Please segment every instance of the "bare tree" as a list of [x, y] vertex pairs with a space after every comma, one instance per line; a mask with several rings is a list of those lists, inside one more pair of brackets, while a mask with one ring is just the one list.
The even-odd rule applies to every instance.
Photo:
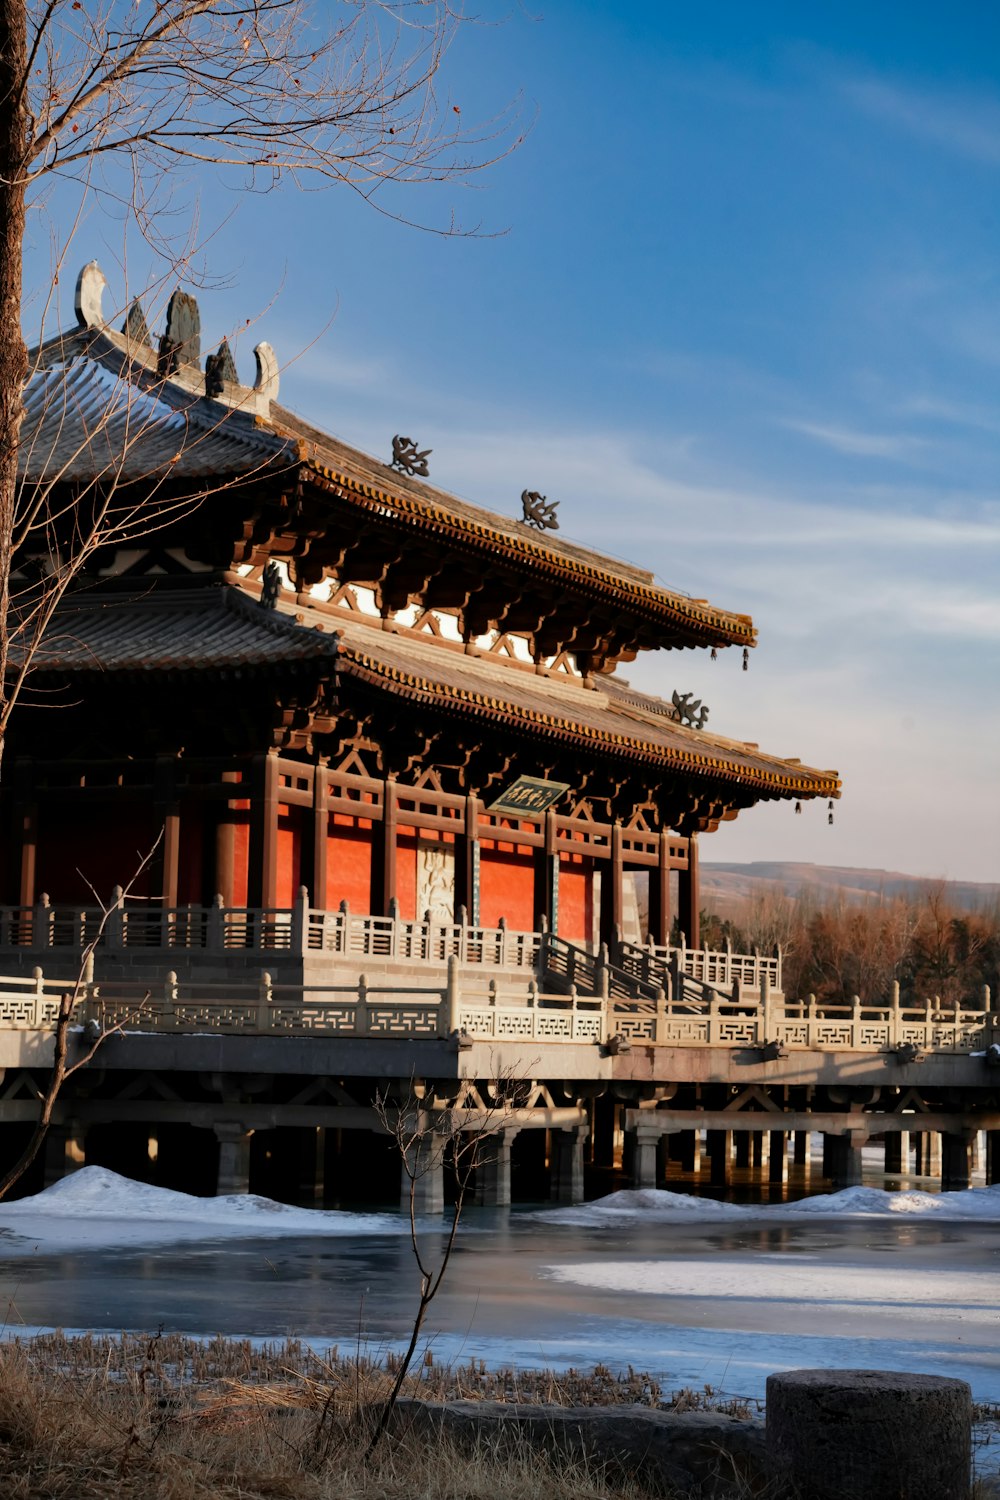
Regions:
[[[78, 969], [72, 982], [60, 996], [54, 1021], [53, 1061], [45, 1087], [39, 1099], [39, 1109], [32, 1133], [21, 1154], [9, 1169], [0, 1176], [0, 1199], [5, 1198], [33, 1164], [44, 1144], [51, 1126], [55, 1106], [66, 1081], [89, 1064], [101, 1046], [111, 1037], [124, 1029], [122, 1023], [105, 1028], [98, 1017], [92, 1016], [77, 1031], [77, 1056], [71, 1061], [71, 1042], [81, 1003], [90, 986], [94, 956], [112, 916], [150, 862], [161, 840], [161, 834], [142, 858], [120, 898], [109, 904], [99, 900], [101, 915], [89, 939], [81, 951]], [[147, 992], [141, 1005], [150, 998]]]
[[[370, 1457], [386, 1431], [416, 1351], [431, 1303], [440, 1291], [455, 1247], [460, 1221], [476, 1173], [495, 1160], [500, 1148], [499, 1138], [512, 1113], [526, 1095], [526, 1084], [509, 1072], [502, 1072], [484, 1100], [470, 1085], [455, 1085], [461, 1091], [453, 1105], [432, 1110], [411, 1091], [395, 1103], [386, 1092], [376, 1097], [375, 1110], [384, 1130], [394, 1140], [402, 1166], [411, 1247], [418, 1274], [418, 1298], [407, 1347], [397, 1367], [391, 1391], [379, 1414], [365, 1456]], [[435, 1265], [423, 1242], [418, 1221], [418, 1188], [424, 1178], [450, 1168], [455, 1193], [442, 1247]]]
[[[211, 168], [238, 173], [255, 192], [307, 178], [352, 188], [380, 211], [405, 219], [397, 199], [385, 195], [398, 185], [459, 181], [516, 145], [507, 117], [479, 129], [466, 127], [459, 106], [437, 96], [442, 61], [461, 19], [448, 0], [137, 0], [0, 0], [0, 755], [11, 706], [24, 685], [22, 670], [10, 682], [13, 557], [28, 528], [49, 524], [46, 507], [52, 491], [19, 495], [17, 474], [29, 361], [21, 329], [22, 263], [28, 214], [45, 182], [74, 183], [84, 199], [105, 194], [126, 211], [172, 268], [178, 254], [159, 212], [180, 176]], [[108, 514], [93, 522], [96, 487], [83, 509], [80, 536], [60, 555], [60, 587], [34, 606], [28, 633], [19, 621], [20, 639], [38, 639], [68, 583], [95, 547], [108, 542]], [[116, 520], [118, 537], [142, 521], [141, 507]]]

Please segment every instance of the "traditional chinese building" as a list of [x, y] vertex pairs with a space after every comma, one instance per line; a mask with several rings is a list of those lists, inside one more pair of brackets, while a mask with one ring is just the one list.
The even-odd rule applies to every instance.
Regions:
[[[349, 969], [363, 999], [346, 1029], [371, 1038], [377, 1029], [364, 1002], [374, 965], [404, 956], [448, 968], [450, 1018], [465, 993], [497, 1006], [499, 989], [485, 990], [486, 949], [502, 951], [494, 975], [527, 970], [536, 991], [547, 975], [607, 994], [609, 961], [619, 984], [649, 995], [651, 957], [666, 965], [673, 921], [687, 950], [698, 950], [698, 839], [759, 802], [837, 798], [838, 776], [710, 732], [682, 698], [666, 701], [633, 690], [616, 670], [642, 651], [752, 649], [757, 642], [750, 618], [658, 586], [650, 573], [564, 540], [545, 497], [526, 491], [517, 518], [496, 514], [436, 489], [426, 476], [427, 452], [398, 436], [385, 463], [308, 424], [277, 403], [277, 364], [267, 344], [257, 346], [258, 382], [242, 387], [225, 344], [203, 364], [196, 304], [175, 293], [165, 335], [155, 342], [136, 303], [118, 332], [103, 321], [101, 271], [87, 266], [77, 287], [78, 326], [37, 351], [22, 436], [24, 481], [49, 521], [28, 534], [17, 561], [24, 629], [13, 650], [15, 667], [33, 642], [30, 609], [82, 538], [87, 560], [38, 641], [6, 749], [3, 778], [4, 967], [71, 968], [99, 902], [114, 907], [93, 962], [105, 994], [132, 971], [172, 994], [171, 1025], [183, 1030], [177, 985], [207, 975], [230, 996], [221, 1029], [246, 1035], [276, 1025], [271, 981], [306, 992], [322, 959], [328, 986]], [[623, 945], [626, 881], [633, 871], [646, 876], [648, 944]], [[269, 952], [265, 1010], [239, 1009], [233, 986]], [[318, 1051], [315, 1072], [345, 1074], [347, 1066]], [[323, 1028], [299, 1006], [296, 1035]], [[406, 1025], [389, 1018], [383, 1030], [405, 1047]], [[203, 993], [191, 1029], [209, 1025]]]
[[[670, 938], [669, 873], [679, 871], [679, 923], [690, 947], [698, 947], [697, 838], [760, 801], [838, 796], [838, 777], [681, 722], [675, 706], [632, 690], [615, 671], [641, 651], [754, 647], [751, 619], [657, 586], [650, 574], [566, 541], [558, 533], [472, 506], [407, 473], [406, 439], [396, 468], [353, 449], [278, 406], [274, 358], [264, 346], [257, 387], [239, 387], [226, 348], [201, 371], [196, 308], [175, 296], [168, 333], [156, 352], [137, 306], [120, 334], [102, 325], [99, 270], [81, 275], [78, 330], [47, 345], [27, 402], [27, 478], [50, 487], [49, 504], [136, 506], [120, 537], [95, 550], [40, 645], [7, 751], [7, 900], [31, 907], [43, 890], [52, 903], [74, 902], [128, 883], [162, 828], [163, 838], [132, 894], [167, 908], [208, 905], [220, 894], [226, 907], [290, 908], [303, 886], [314, 908], [434, 918], [531, 931], [543, 924], [575, 943], [610, 940], [622, 922], [624, 873], [649, 873], [649, 931], [659, 944]], [[498, 801], [521, 775], [566, 788], [549, 809]], [[51, 566], [46, 535], [38, 557], [24, 556], [20, 574]]]

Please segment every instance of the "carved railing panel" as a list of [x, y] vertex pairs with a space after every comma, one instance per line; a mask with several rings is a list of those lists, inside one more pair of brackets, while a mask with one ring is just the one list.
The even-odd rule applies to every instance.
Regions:
[[[417, 986], [404, 980], [373, 986], [363, 977], [350, 984], [276, 984], [265, 970], [254, 980], [241, 974], [231, 983], [183, 983], [171, 972], [148, 997], [140, 980], [83, 984], [75, 1018], [142, 1031], [215, 1032], [225, 1035], [338, 1035], [344, 1037], [446, 1038], [459, 1032], [472, 1040], [522, 1040], [595, 1045], [616, 1037], [651, 1047], [762, 1047], [776, 1041], [785, 1049], [823, 1052], [888, 1053], [908, 1043], [923, 1053], [959, 1056], [985, 1052], [1000, 1036], [1000, 1014], [990, 1010], [941, 1010], [933, 1001], [923, 1005], [820, 1005], [765, 996], [762, 1003], [713, 998], [696, 1015], [686, 1003], [662, 997], [653, 1002], [578, 993], [541, 993], [530, 970], [522, 982], [512, 972], [489, 979], [489, 993], [483, 998], [483, 969], [449, 954], [446, 983]], [[0, 978], [0, 1030], [47, 1031], [54, 1026], [66, 984], [36, 971], [29, 977]]]

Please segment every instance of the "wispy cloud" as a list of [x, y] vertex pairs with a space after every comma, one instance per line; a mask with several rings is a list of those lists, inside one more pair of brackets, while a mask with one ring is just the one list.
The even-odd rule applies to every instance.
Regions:
[[871, 77], [842, 80], [842, 92], [859, 111], [885, 121], [910, 135], [932, 142], [960, 155], [992, 165], [1000, 165], [1000, 101], [991, 95], [972, 99], [964, 93], [961, 99], [940, 93], [920, 92]]
[[995, 408], [990, 408], [974, 403], [964, 403], [929, 395], [914, 395], [899, 399], [894, 406], [895, 413], [903, 417], [915, 417], [940, 423], [968, 428], [1000, 436], [1000, 417]]
[[927, 447], [927, 440], [908, 435], [871, 433], [854, 428], [785, 418], [779, 420], [779, 425], [803, 435], [840, 453], [851, 456], [908, 461]]

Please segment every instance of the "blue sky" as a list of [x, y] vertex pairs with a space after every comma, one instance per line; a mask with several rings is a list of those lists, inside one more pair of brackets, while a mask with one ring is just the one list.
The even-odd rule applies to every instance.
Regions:
[[[651, 654], [623, 670], [646, 690], [692, 690], [711, 706], [710, 728], [842, 773], [846, 790], [829, 828], [824, 809], [761, 805], [705, 843], [705, 858], [810, 860], [983, 880], [999, 880], [1000, 604], [1000, 404], [1000, 8], [988, 3], [923, 4], [557, 3], [506, 10], [502, 24], [465, 28], [448, 57], [446, 89], [466, 120], [489, 118], [520, 93], [526, 144], [463, 190], [413, 189], [385, 205], [433, 221], [455, 206], [464, 225], [482, 224], [487, 237], [447, 239], [393, 223], [342, 190], [251, 197], [217, 181], [202, 184], [200, 226], [215, 228], [205, 259], [226, 284], [200, 298], [207, 338], [258, 319], [238, 352], [247, 379], [254, 339], [266, 336], [286, 363], [281, 399], [321, 425], [380, 454], [398, 430], [432, 448], [433, 481], [514, 516], [525, 486], [557, 498], [566, 535], [653, 568], [662, 582], [755, 616], [761, 639], [745, 675], [735, 652]], [[69, 269], [96, 255], [116, 292], [122, 228], [93, 210], [79, 229]], [[43, 282], [62, 204], [36, 217], [28, 281]]]

